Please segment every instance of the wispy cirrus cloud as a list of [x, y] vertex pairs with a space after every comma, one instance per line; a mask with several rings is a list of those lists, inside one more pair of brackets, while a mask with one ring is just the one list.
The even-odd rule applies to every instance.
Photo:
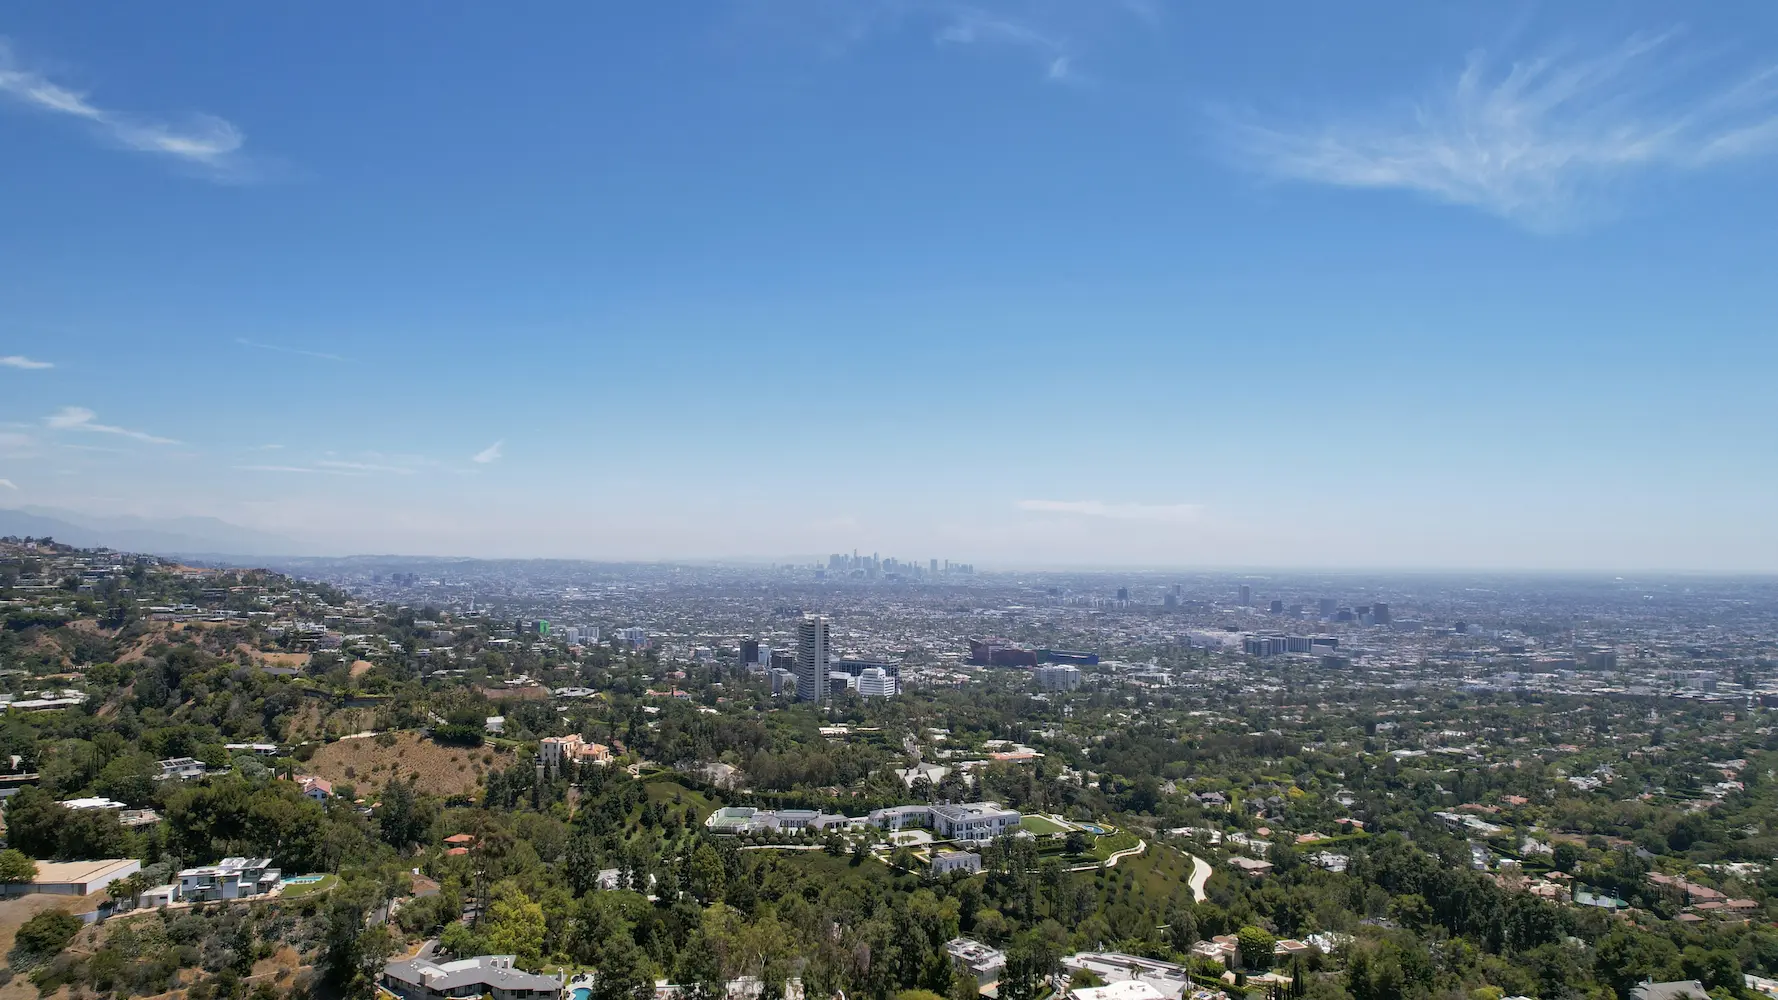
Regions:
[[318, 469], [346, 472], [394, 474], [399, 475], [410, 475], [418, 471], [414, 466], [399, 465], [376, 462], [324, 459], [315, 461], [313, 465]]
[[246, 338], [236, 337], [235, 342], [240, 345], [260, 350], [306, 357], [322, 360], [338, 362], [344, 362], [348, 359], [338, 354], [271, 344], [254, 341]]
[[833, 59], [865, 45], [886, 40], [924, 39], [941, 48], [1017, 55], [1016, 61], [1035, 63], [1049, 82], [1083, 83], [1088, 79], [1079, 68], [1100, 52], [1119, 44], [1130, 29], [1153, 29], [1163, 21], [1159, 0], [845, 0], [738, 0], [733, 5], [740, 28], [799, 45], [811, 45]]
[[15, 483], [8, 479], [0, 478], [0, 488], [4, 488], [9, 490], [18, 491], [19, 487]]
[[119, 436], [146, 443], [160, 445], [178, 444], [176, 440], [133, 429], [98, 423], [95, 411], [84, 407], [66, 406], [44, 419], [45, 425], [52, 429], [89, 432]]
[[214, 115], [197, 114], [181, 126], [140, 119], [95, 104], [83, 93], [54, 82], [42, 73], [27, 68], [17, 59], [8, 40], [0, 36], [0, 95], [36, 111], [74, 118], [90, 125], [101, 137], [127, 149], [162, 156], [196, 170], [202, 175], [217, 180], [245, 179], [247, 163], [241, 153], [245, 138], [233, 124]]
[[504, 440], [496, 442], [474, 455], [471, 460], [475, 463], [485, 465], [497, 461], [502, 457]]
[[1108, 503], [1096, 500], [1072, 501], [1027, 499], [1016, 501], [1019, 509], [1032, 512], [1116, 520], [1181, 523], [1197, 521], [1202, 512], [1202, 504], [1164, 504]]
[[[407, 476], [428, 472], [451, 471], [441, 462], [424, 456], [375, 452], [350, 453], [326, 452], [319, 458], [266, 463], [249, 462], [233, 466], [235, 470], [253, 472], [361, 477], [390, 475]], [[250, 450], [259, 452], [284, 450], [284, 445], [265, 445]]]
[[9, 367], [24, 370], [40, 370], [54, 368], [54, 363], [32, 359], [21, 355], [10, 355], [8, 356], [0, 356], [0, 367]]
[[1539, 232], [1568, 231], [1612, 214], [1611, 191], [1637, 174], [1656, 170], [1695, 171], [1778, 149], [1778, 66], [1767, 66], [1708, 81], [1698, 81], [1697, 64], [1675, 49], [1676, 32], [1635, 37], [1603, 53], [1578, 57], [1570, 53], [1515, 60], [1503, 67], [1485, 53], [1474, 52], [1458, 75], [1408, 103], [1362, 116], [1336, 115], [1318, 122], [1267, 122], [1251, 114], [1217, 113], [1228, 148], [1239, 163], [1272, 177], [1345, 187], [1408, 190], [1451, 204], [1477, 208]]
[[935, 42], [946, 45], [998, 45], [1025, 51], [1040, 60], [1048, 79], [1059, 82], [1077, 78], [1073, 70], [1074, 57], [1066, 39], [1022, 20], [973, 7], [958, 7], [947, 11], [947, 23], [936, 33]]
[[261, 464], [235, 465], [236, 470], [256, 472], [311, 475], [318, 474], [351, 475], [352, 473], [341, 470], [326, 468], [290, 465]]

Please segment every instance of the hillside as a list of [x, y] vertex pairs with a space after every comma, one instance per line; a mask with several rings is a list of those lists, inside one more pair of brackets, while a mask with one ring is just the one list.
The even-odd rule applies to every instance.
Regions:
[[467, 795], [476, 790], [489, 770], [504, 769], [516, 761], [513, 753], [488, 746], [472, 749], [441, 745], [410, 731], [376, 736], [341, 739], [321, 747], [305, 765], [305, 770], [337, 784], [353, 784], [360, 795], [370, 797], [391, 780], [416, 780], [428, 792], [445, 797]]

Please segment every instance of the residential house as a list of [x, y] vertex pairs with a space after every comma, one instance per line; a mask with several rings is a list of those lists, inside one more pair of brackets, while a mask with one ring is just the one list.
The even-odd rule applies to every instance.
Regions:
[[972, 852], [949, 850], [942, 850], [934, 852], [931, 862], [931, 873], [936, 876], [942, 875], [955, 871], [963, 871], [974, 874], [981, 871], [982, 860], [980, 855]]
[[928, 827], [941, 837], [954, 840], [983, 841], [1017, 832], [1022, 822], [1022, 814], [1015, 810], [1004, 809], [994, 801], [962, 804], [916, 805], [890, 807], [873, 811], [866, 820], [870, 825], [893, 831], [911, 827]]
[[514, 955], [485, 955], [476, 957], [440, 963], [418, 958], [385, 964], [380, 985], [404, 1000], [469, 1000], [473, 998], [489, 997], [493, 1000], [558, 1000], [564, 987], [558, 979], [526, 972], [514, 967]]
[[1194, 943], [1189, 950], [1191, 954], [1212, 960], [1226, 966], [1238, 963], [1238, 943], [1221, 940], [1225, 938], [1233, 939], [1233, 935], [1225, 935], [1211, 940], [1201, 940]]
[[214, 865], [184, 869], [178, 873], [179, 885], [178, 897], [182, 900], [199, 901], [237, 899], [269, 893], [279, 885], [280, 871], [271, 867], [271, 858], [259, 858], [229, 857]]
[[1631, 988], [1630, 1000], [1706, 1000], [1708, 993], [1699, 981], [1695, 980], [1654, 983], [1651, 979]]
[[158, 762], [161, 769], [160, 779], [187, 779], [203, 777], [207, 772], [207, 766], [193, 757], [177, 757]]
[[611, 762], [611, 753], [607, 746], [587, 740], [577, 734], [561, 737], [546, 737], [540, 741], [539, 748], [541, 763], [554, 770], [560, 770], [566, 763], [585, 764], [603, 764]]
[[1068, 1000], [1162, 1000], [1162, 994], [1151, 985], [1139, 979], [1117, 981], [1100, 987], [1085, 987], [1068, 990]]
[[1271, 862], [1239, 856], [1229, 858], [1229, 865], [1242, 873], [1255, 877], [1267, 875], [1271, 872], [1274, 866]]
[[997, 982], [1004, 971], [1006, 958], [1004, 953], [978, 941], [962, 937], [949, 941], [944, 948], [958, 970], [967, 972], [975, 977], [979, 985], [985, 986], [990, 983]]

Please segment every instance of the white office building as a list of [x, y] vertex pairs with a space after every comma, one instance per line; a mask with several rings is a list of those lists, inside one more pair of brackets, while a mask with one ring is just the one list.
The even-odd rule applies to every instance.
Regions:
[[890, 676], [886, 670], [880, 667], [866, 667], [857, 677], [857, 688], [859, 695], [866, 698], [875, 697], [894, 697], [898, 692], [898, 683], [897, 678]]
[[810, 614], [805, 616], [799, 625], [796, 658], [796, 696], [798, 701], [826, 702], [829, 696], [829, 638], [830, 622], [826, 617]]
[[1037, 667], [1033, 674], [1039, 688], [1048, 691], [1070, 691], [1078, 688], [1082, 675], [1076, 666], [1065, 664], [1051, 664]]

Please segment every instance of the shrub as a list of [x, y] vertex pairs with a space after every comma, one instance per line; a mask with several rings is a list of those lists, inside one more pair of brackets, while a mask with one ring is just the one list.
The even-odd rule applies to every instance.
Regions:
[[41, 959], [51, 957], [59, 953], [68, 945], [84, 926], [81, 919], [61, 910], [47, 910], [32, 917], [20, 926], [15, 939], [15, 949]]

